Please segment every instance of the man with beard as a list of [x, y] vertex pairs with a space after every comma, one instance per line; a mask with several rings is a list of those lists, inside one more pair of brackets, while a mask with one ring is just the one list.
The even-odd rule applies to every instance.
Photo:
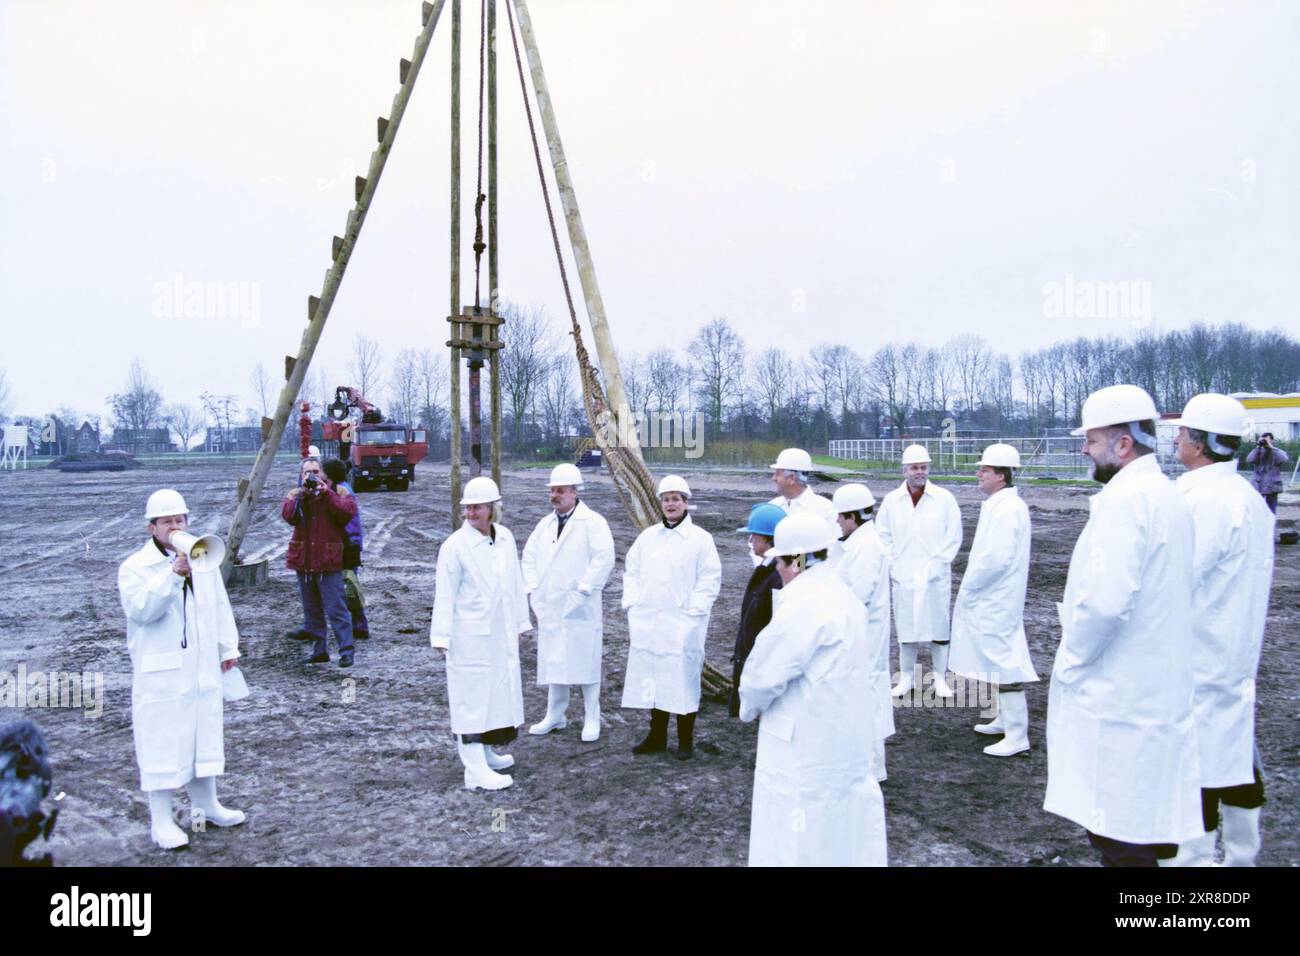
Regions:
[[1193, 714], [1192, 631], [1193, 519], [1183, 498], [1163, 472], [1155, 455], [1157, 411], [1149, 394], [1134, 385], [1115, 385], [1092, 394], [1082, 408], [1082, 427], [1072, 433], [1085, 438], [1082, 450], [1092, 461], [1092, 477], [1105, 487], [1090, 500], [1090, 516], [1072, 554], [1063, 601], [1058, 607], [1062, 635], [1051, 679], [1047, 717], [1048, 779], [1044, 808], [1085, 827], [1105, 866], [1154, 866], [1175, 856], [1178, 844], [1201, 835], [1200, 779]]

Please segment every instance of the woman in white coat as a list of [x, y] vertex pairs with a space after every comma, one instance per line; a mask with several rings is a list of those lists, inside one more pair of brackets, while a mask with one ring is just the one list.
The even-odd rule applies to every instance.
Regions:
[[567, 463], [553, 468], [548, 485], [552, 509], [540, 520], [525, 544], [522, 565], [525, 586], [538, 622], [537, 657], [537, 684], [548, 688], [548, 710], [543, 720], [529, 728], [531, 734], [541, 735], [566, 727], [571, 684], [582, 687], [585, 715], [581, 739], [591, 743], [599, 738], [603, 629], [602, 592], [615, 562], [615, 547], [607, 522], [578, 498], [583, 478], [577, 467]]
[[841, 578], [867, 610], [868, 639], [877, 654], [873, 676], [873, 691], [877, 704], [875, 755], [875, 775], [878, 782], [887, 779], [885, 740], [895, 732], [889, 670], [890, 592], [888, 563], [884, 548], [874, 527], [875, 497], [864, 484], [848, 483], [835, 490], [832, 501], [841, 535], [838, 549], [832, 549], [831, 558]]
[[693, 754], [693, 728], [701, 697], [701, 681], [710, 613], [721, 587], [721, 565], [712, 536], [694, 524], [687, 512], [690, 490], [684, 478], [670, 474], [660, 482], [657, 490], [664, 516], [663, 521], [642, 531], [625, 558], [622, 607], [628, 612], [629, 654], [621, 706], [651, 710], [650, 734], [633, 749], [637, 755], [667, 750], [668, 714], [677, 714], [678, 760], [690, 759]]
[[946, 683], [950, 634], [951, 565], [961, 546], [963, 535], [960, 510], [952, 494], [928, 481], [930, 458], [925, 448], [914, 444], [905, 449], [902, 458], [905, 483], [885, 495], [876, 520], [877, 531], [889, 556], [893, 593], [893, 611], [899, 646], [900, 680], [893, 693], [901, 698], [912, 689], [921, 646], [929, 642], [934, 670], [934, 690], [938, 697], [951, 698], [953, 693]]
[[431, 646], [445, 651], [451, 726], [465, 770], [465, 789], [499, 790], [512, 785], [512, 776], [496, 772], [514, 765], [513, 756], [497, 753], [491, 748], [513, 741], [524, 719], [518, 637], [532, 627], [515, 541], [508, 529], [492, 520], [501, 496], [492, 479], [478, 476], [466, 483], [463, 496], [464, 522], [440, 547], [437, 560], [434, 604], [430, 636]]
[[146, 507], [150, 540], [121, 564], [118, 575], [120, 599], [127, 621], [127, 642], [132, 664], [132, 723], [141, 787], [148, 793], [153, 841], [165, 849], [176, 849], [190, 842], [173, 817], [172, 790], [184, 785], [204, 824], [234, 826], [245, 822], [244, 812], [223, 807], [216, 798], [215, 777], [224, 773], [223, 704], [222, 673], [233, 667], [238, 655], [238, 634], [225, 589], [218, 572], [192, 572], [188, 559], [171, 545], [171, 535], [187, 528], [188, 509], [180, 493], [165, 488], [150, 495]]
[[775, 607], [771, 623], [759, 634], [740, 681], [741, 720], [752, 720], [761, 715], [754, 785], [749, 860], [750, 866], [885, 866], [887, 859], [883, 796], [872, 769], [877, 705], [872, 682], [882, 636], [867, 627], [867, 610], [826, 559], [835, 537], [823, 519], [813, 515], [792, 515], [777, 524], [773, 550], [784, 587], [774, 593]]
[[983, 749], [989, 756], [1006, 757], [1030, 752], [1027, 703], [1023, 685], [1039, 679], [1029, 654], [1023, 620], [1030, 556], [1030, 514], [1013, 483], [1013, 468], [1021, 467], [1017, 449], [999, 442], [986, 448], [977, 469], [978, 487], [985, 496], [965, 572], [953, 612], [951, 668], [956, 673], [973, 680], [989, 682], [998, 686], [997, 711], [992, 721], [974, 726], [977, 733], [1003, 735], [1002, 740]]

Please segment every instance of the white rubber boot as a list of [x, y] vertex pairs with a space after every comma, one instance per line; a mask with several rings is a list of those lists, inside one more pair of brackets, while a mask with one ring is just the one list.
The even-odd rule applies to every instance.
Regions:
[[931, 643], [931, 658], [934, 669], [934, 686], [936, 697], [948, 699], [952, 699], [955, 695], [946, 680], [950, 644], [946, 643]]
[[186, 846], [189, 842], [188, 836], [177, 824], [173, 816], [173, 794], [171, 790], [147, 790], [151, 820], [151, 836], [156, 845], [164, 849], [175, 849]]
[[973, 729], [978, 733], [988, 735], [1002, 735], [1006, 732], [1002, 722], [1003, 716], [1000, 706], [996, 701], [1000, 699], [1001, 695], [1000, 693], [995, 696], [995, 714], [989, 722], [975, 725]]
[[582, 742], [594, 742], [600, 737], [600, 683], [596, 683], [582, 685], [582, 690], [584, 706], [584, 722], [581, 735]]
[[202, 811], [204, 822], [221, 827], [230, 827], [243, 824], [247, 817], [242, 811], [229, 809], [221, 805], [216, 796], [215, 777], [196, 777], [186, 785], [192, 808]]
[[535, 735], [543, 735], [558, 729], [564, 729], [567, 725], [567, 718], [566, 714], [569, 701], [569, 686], [561, 684], [549, 684], [548, 689], [548, 707], [546, 715], [542, 721], [529, 727], [529, 733]]
[[457, 743], [458, 751], [465, 768], [464, 777], [464, 785], [466, 789], [500, 790], [512, 786], [513, 780], [510, 775], [497, 773], [488, 766], [485, 753], [486, 745], [479, 743], [466, 744], [460, 741], [458, 736]]
[[997, 757], [1006, 757], [1029, 753], [1030, 747], [1028, 732], [1028, 718], [1027, 701], [1024, 691], [999, 693], [999, 711], [1005, 730], [1005, 735], [1002, 740], [983, 749], [985, 754]]
[[899, 661], [900, 679], [891, 692], [893, 697], [903, 697], [911, 691], [914, 685], [914, 677], [917, 666], [919, 654], [919, 644], [911, 643], [899, 643]]
[[508, 754], [500, 754], [496, 753], [492, 746], [484, 744], [484, 754], [486, 762], [489, 768], [494, 771], [500, 771], [514, 766], [515, 762], [513, 756]]
[[1222, 804], [1221, 809], [1223, 828], [1224, 866], [1235, 867], [1253, 867], [1261, 845], [1261, 840], [1259, 827], [1261, 808], [1247, 809]]
[[1159, 861], [1163, 865], [1177, 867], [1207, 867], [1215, 865], [1214, 856], [1217, 831], [1210, 831], [1179, 845], [1178, 854], [1170, 861]]

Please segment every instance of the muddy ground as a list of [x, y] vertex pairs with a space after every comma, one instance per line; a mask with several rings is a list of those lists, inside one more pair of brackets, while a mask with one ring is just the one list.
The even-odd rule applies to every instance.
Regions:
[[[143, 502], [152, 489], [170, 484], [185, 494], [199, 530], [224, 531], [245, 465], [194, 465], [116, 473], [65, 475], [40, 469], [0, 475], [5, 501], [0, 553], [10, 573], [0, 611], [0, 671], [103, 672], [106, 690], [102, 716], [88, 719], [79, 709], [0, 710], [0, 722], [33, 715], [49, 736], [62, 812], [52, 847], [58, 863], [92, 865], [411, 864], [556, 864], [744, 865], [747, 854], [756, 726], [730, 720], [722, 703], [705, 702], [697, 728], [697, 759], [681, 764], [668, 755], [634, 758], [630, 750], [644, 732], [645, 712], [619, 709], [627, 648], [626, 618], [618, 611], [623, 557], [635, 534], [606, 479], [591, 480], [583, 499], [611, 520], [620, 559], [606, 593], [602, 738], [592, 745], [579, 742], [580, 719], [544, 739], [524, 735], [510, 748], [517, 760], [514, 788], [493, 794], [466, 792], [448, 721], [444, 668], [427, 641], [437, 544], [450, 531], [446, 469], [426, 465], [411, 492], [362, 495], [368, 542], [364, 580], [375, 639], [360, 645], [354, 669], [303, 666], [305, 645], [283, 636], [301, 620], [295, 580], [282, 566], [289, 530], [278, 518], [278, 495], [292, 484], [291, 466], [277, 466], [242, 553], [272, 559], [268, 586], [231, 592], [252, 697], [226, 708], [227, 772], [218, 789], [225, 803], [248, 811], [246, 826], [197, 834], [188, 850], [168, 853], [153, 847], [134, 760], [130, 721], [130, 669], [116, 584], [116, 565], [145, 540]], [[976, 708], [897, 710], [884, 787], [891, 865], [1094, 865], [1081, 829], [1041, 810], [1046, 778], [1045, 681], [1029, 690], [1033, 752], [1029, 758], [1000, 760], [983, 756]], [[1261, 865], [1300, 863], [1297, 823], [1300, 595], [1300, 548], [1280, 548], [1258, 685], [1258, 744], [1270, 776]], [[1034, 518], [1034, 559], [1025, 621], [1035, 665], [1046, 679], [1059, 635], [1054, 619], [1073, 543], [1086, 518], [1088, 488], [1024, 488]], [[735, 533], [752, 505], [773, 493], [760, 477], [694, 476], [696, 520], [717, 537], [725, 584], [710, 626], [709, 660], [727, 670], [741, 592], [750, 567], [743, 536]], [[521, 542], [547, 507], [543, 471], [520, 471], [505, 477], [506, 521]], [[535, 685], [535, 639], [522, 641], [526, 719], [541, 719], [546, 692]], [[962, 507], [967, 535], [954, 571], [961, 573], [978, 514], [979, 492], [971, 485], [951, 485]], [[1293, 501], [1280, 517], [1300, 517]], [[878, 497], [892, 482], [872, 481]]]

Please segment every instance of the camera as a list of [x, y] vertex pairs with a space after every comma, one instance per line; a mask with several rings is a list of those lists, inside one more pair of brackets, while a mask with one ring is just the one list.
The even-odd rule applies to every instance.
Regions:
[[306, 491], [315, 492], [320, 485], [320, 480], [313, 474], [308, 474], [303, 481], [303, 486]]

